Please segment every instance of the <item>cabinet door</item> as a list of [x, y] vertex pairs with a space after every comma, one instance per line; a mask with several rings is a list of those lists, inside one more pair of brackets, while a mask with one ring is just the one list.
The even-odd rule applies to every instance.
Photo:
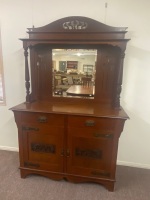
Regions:
[[23, 154], [23, 166], [20, 167], [22, 167], [36, 169], [52, 171], [57, 172], [62, 172], [63, 170], [63, 158], [61, 154], [63, 149], [63, 141], [64, 129], [63, 127], [59, 127], [46, 125], [42, 125], [31, 123], [32, 124], [27, 123], [29, 124], [22, 124], [22, 134]]
[[67, 158], [67, 172], [71, 174], [82, 175], [82, 176], [101, 177], [109, 178], [111, 175], [112, 162], [113, 142], [113, 134], [104, 131], [100, 131], [97, 129], [89, 128], [69, 128], [68, 133], [68, 150], [70, 151], [70, 155]]

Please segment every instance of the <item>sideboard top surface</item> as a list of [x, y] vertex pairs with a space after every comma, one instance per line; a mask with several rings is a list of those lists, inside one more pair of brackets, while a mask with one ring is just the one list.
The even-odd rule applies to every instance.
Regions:
[[99, 117], [118, 118], [124, 119], [128, 119], [128, 116], [122, 108], [118, 109], [114, 109], [110, 107], [112, 106], [106, 105], [95, 104], [85, 103], [84, 105], [78, 104], [68, 103], [70, 104], [63, 102], [54, 102], [52, 103], [44, 101], [37, 101], [39, 102], [27, 103], [23, 103], [16, 106], [10, 109], [13, 111], [33, 112], [54, 113], [58, 114], [77, 115], [88, 116]]

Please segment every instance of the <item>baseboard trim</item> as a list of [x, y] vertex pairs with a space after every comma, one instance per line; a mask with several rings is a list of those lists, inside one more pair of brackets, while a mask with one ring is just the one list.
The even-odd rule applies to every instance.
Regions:
[[131, 167], [140, 168], [146, 169], [150, 169], [150, 165], [146, 164], [136, 163], [131, 162], [119, 161], [118, 159], [117, 164], [118, 165], [119, 165]]
[[12, 151], [19, 152], [19, 149], [16, 147], [12, 147], [4, 146], [0, 146], [0, 150]]

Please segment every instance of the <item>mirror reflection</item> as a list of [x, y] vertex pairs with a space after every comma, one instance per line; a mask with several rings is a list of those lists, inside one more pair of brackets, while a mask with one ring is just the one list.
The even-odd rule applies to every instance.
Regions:
[[52, 50], [53, 70], [53, 96], [58, 97], [65, 97], [84, 98], [94, 99], [95, 87], [95, 78], [96, 70], [97, 50], [95, 49], [54, 49]]

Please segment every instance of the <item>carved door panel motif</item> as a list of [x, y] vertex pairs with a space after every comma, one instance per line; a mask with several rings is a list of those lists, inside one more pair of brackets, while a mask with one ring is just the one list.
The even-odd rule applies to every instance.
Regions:
[[70, 153], [67, 160], [67, 172], [71, 174], [77, 174], [85, 176], [98, 177], [110, 177], [111, 166], [111, 162], [113, 143], [113, 134], [104, 133], [98, 133], [98, 131], [93, 129], [93, 130], [78, 128], [71, 128], [69, 129], [68, 140], [68, 149], [70, 149]]
[[36, 169], [60, 172], [64, 171], [63, 170], [63, 158], [61, 154], [62, 153], [63, 145], [63, 141], [64, 129], [61, 127], [51, 127], [47, 125], [43, 125], [41, 126], [34, 124], [29, 124], [27, 125], [23, 125], [22, 128], [22, 140], [24, 148], [23, 149], [23, 167]]

